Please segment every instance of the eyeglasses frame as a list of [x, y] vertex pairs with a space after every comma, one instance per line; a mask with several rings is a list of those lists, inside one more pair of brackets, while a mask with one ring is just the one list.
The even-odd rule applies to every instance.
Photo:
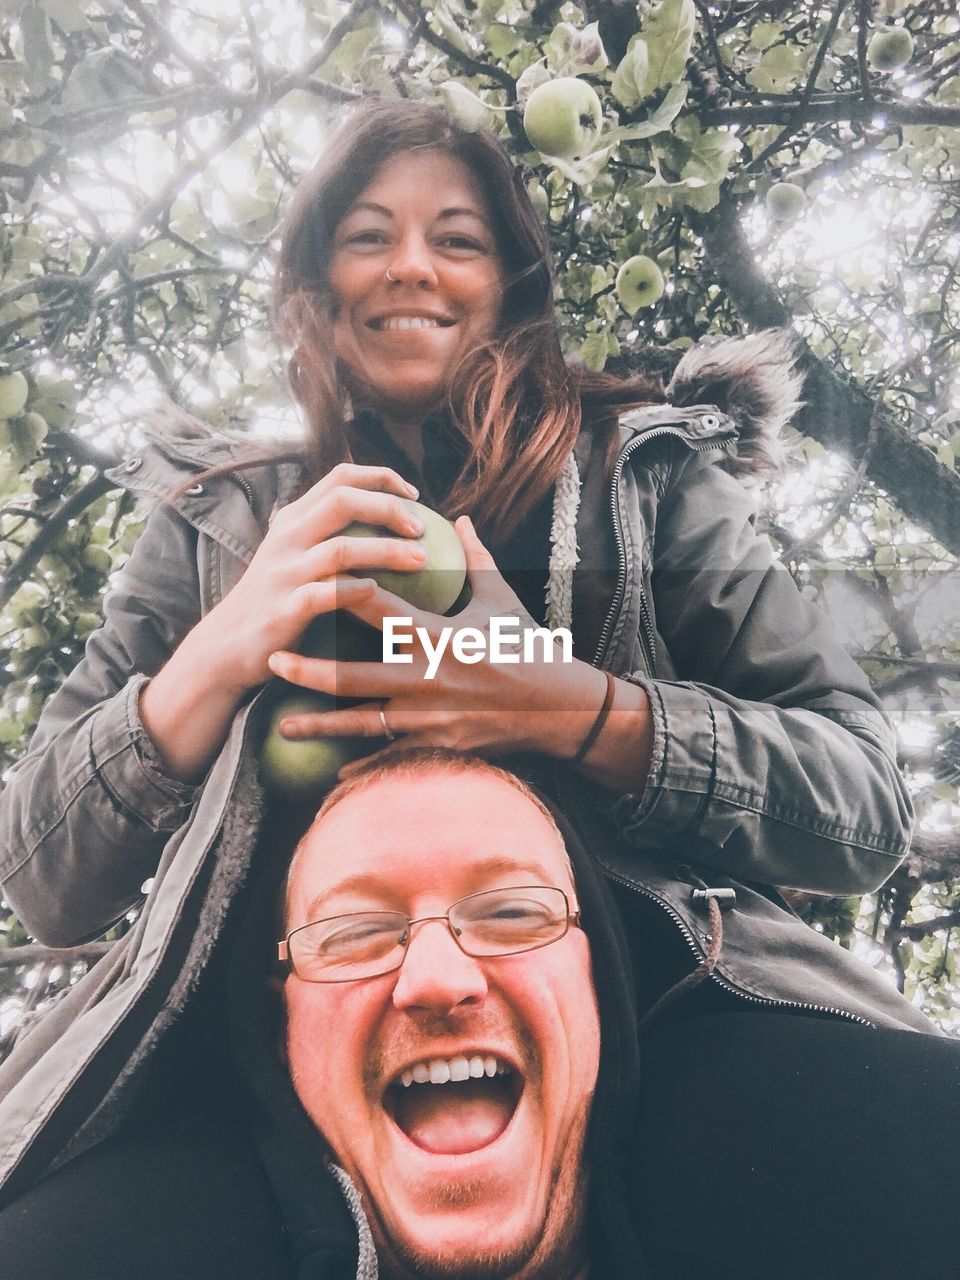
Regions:
[[[535, 951], [559, 941], [569, 933], [570, 927], [582, 928], [580, 908], [572, 910], [569, 895], [557, 886], [543, 885], [507, 885], [502, 890], [547, 889], [562, 895], [566, 909], [563, 932], [547, 941], [505, 952], [483, 953], [476, 955], [466, 950], [460, 940], [459, 933], [449, 918], [450, 911], [470, 899], [501, 891], [497, 889], [481, 890], [458, 899], [442, 914], [411, 919], [398, 911], [363, 911], [344, 913], [307, 922], [293, 929], [277, 943], [279, 962], [286, 967], [287, 973], [297, 977], [302, 981], [323, 985], [369, 980], [399, 971], [406, 957], [415, 924], [444, 921], [460, 952], [474, 959], [493, 959]], [[406, 941], [401, 944], [403, 949], [398, 963], [380, 972], [359, 977], [319, 979], [302, 977], [295, 969], [290, 952], [290, 940], [296, 933], [327, 921], [380, 914], [403, 917], [406, 921]]]

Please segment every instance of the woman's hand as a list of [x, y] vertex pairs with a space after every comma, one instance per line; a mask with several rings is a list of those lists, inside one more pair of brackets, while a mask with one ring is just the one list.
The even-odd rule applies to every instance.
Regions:
[[[435, 676], [427, 680], [427, 659], [422, 647], [415, 648], [410, 666], [314, 659], [286, 651], [273, 654], [269, 669], [291, 683], [348, 697], [370, 698], [378, 701], [331, 712], [286, 717], [280, 731], [290, 738], [337, 735], [383, 736], [380, 710], [398, 741], [378, 754], [385, 755], [407, 746], [438, 746], [491, 754], [530, 751], [572, 759], [595, 719], [607, 688], [603, 673], [581, 661], [562, 662], [559, 646], [553, 647], [553, 659], [501, 664], [484, 660], [473, 665], [458, 661], [448, 645], [437, 665]], [[520, 618], [520, 629], [536, 626], [478, 538], [469, 519], [462, 517], [456, 524], [465, 552], [472, 595], [468, 607], [453, 618], [427, 613], [376, 587], [346, 604], [351, 613], [381, 630], [387, 617], [412, 618], [412, 628], [424, 627], [435, 647], [442, 628], [475, 628], [489, 637], [492, 617]]]
[[[171, 775], [189, 781], [200, 777], [220, 749], [237, 708], [247, 692], [270, 678], [269, 656], [279, 648], [295, 647], [309, 623], [320, 613], [358, 605], [374, 593], [375, 583], [350, 576], [352, 570], [367, 568], [420, 569], [426, 561], [423, 548], [412, 541], [423, 529], [401, 498], [416, 498], [417, 491], [390, 468], [340, 464], [296, 501], [279, 510], [244, 575], [222, 601], [193, 628], [162, 669], [145, 687], [140, 704], [141, 720]], [[398, 537], [362, 538], [342, 536], [342, 530], [355, 520], [392, 530]]]
[[[391, 469], [341, 463], [296, 501], [281, 509], [272, 521], [264, 539], [242, 577], [220, 604], [197, 625], [209, 635], [213, 676], [240, 695], [270, 678], [268, 657], [278, 649], [294, 648], [315, 616], [349, 605], [372, 592], [373, 584], [347, 576], [354, 570], [388, 568], [408, 571], [422, 568], [427, 558], [422, 546], [412, 541], [423, 532], [423, 525], [400, 498], [416, 498], [417, 490]], [[389, 529], [399, 536], [359, 539], [341, 534], [355, 520]]]

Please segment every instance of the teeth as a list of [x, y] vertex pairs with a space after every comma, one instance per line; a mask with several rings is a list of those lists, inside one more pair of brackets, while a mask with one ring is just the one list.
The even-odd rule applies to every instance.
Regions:
[[462, 1081], [472, 1078], [494, 1077], [509, 1074], [511, 1069], [506, 1063], [502, 1062], [492, 1055], [484, 1057], [477, 1055], [468, 1058], [462, 1054], [446, 1060], [437, 1059], [421, 1062], [403, 1071], [399, 1078], [399, 1084], [404, 1088], [409, 1088], [413, 1084], [443, 1084]]
[[470, 1075], [469, 1063], [465, 1057], [456, 1057], [450, 1061], [449, 1067], [450, 1073], [450, 1079], [454, 1081], [462, 1081], [468, 1079]]
[[433, 318], [415, 316], [411, 317], [400, 316], [387, 318], [380, 322], [380, 327], [384, 330], [407, 330], [439, 327], [439, 322]]

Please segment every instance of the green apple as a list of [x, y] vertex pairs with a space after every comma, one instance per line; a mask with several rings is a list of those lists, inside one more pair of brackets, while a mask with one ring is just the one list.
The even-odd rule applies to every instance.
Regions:
[[[294, 800], [314, 799], [331, 785], [342, 765], [368, 753], [377, 746], [368, 739], [338, 737], [291, 740], [280, 735], [278, 725], [283, 716], [306, 711], [326, 711], [358, 702], [289, 685], [274, 706], [260, 751], [261, 779], [269, 792]], [[378, 568], [359, 571], [417, 608], [445, 615], [468, 591], [464, 550], [453, 524], [422, 504], [402, 499], [425, 527], [419, 540], [428, 554], [426, 565], [420, 570], [405, 572]], [[307, 628], [298, 648], [306, 657], [359, 661], [382, 661], [382, 633], [343, 610], [317, 616]], [[397, 536], [389, 529], [355, 521], [344, 530], [345, 535], [359, 537]]]
[[260, 752], [260, 776], [264, 787], [273, 794], [291, 800], [307, 801], [316, 799], [334, 783], [340, 767], [374, 749], [375, 743], [362, 737], [335, 737], [294, 740], [286, 738], [279, 732], [279, 723], [286, 716], [311, 712], [322, 712], [336, 709], [339, 703], [332, 695], [290, 687], [278, 699], [272, 710]]
[[31, 411], [23, 414], [20, 420], [26, 443], [35, 453], [48, 435], [48, 425], [45, 419], [39, 413]]
[[914, 51], [914, 41], [912, 35], [906, 28], [899, 26], [890, 26], [876, 32], [870, 39], [867, 50], [868, 61], [876, 71], [889, 72], [901, 68], [910, 61]]
[[779, 182], [772, 185], [767, 192], [765, 202], [769, 216], [776, 222], [790, 222], [800, 215], [806, 203], [806, 197], [802, 188], [793, 182]]
[[619, 268], [615, 283], [615, 293], [622, 307], [631, 315], [657, 302], [663, 294], [665, 286], [664, 278], [656, 262], [645, 255], [635, 255], [626, 260]]
[[81, 557], [84, 567], [100, 574], [107, 574], [113, 569], [113, 561], [108, 549], [98, 544], [88, 543], [84, 549]]
[[51, 602], [48, 592], [38, 583], [31, 581], [27, 581], [20, 586], [10, 600], [8, 606], [8, 611], [15, 623], [21, 624], [39, 618], [50, 606]]
[[32, 624], [22, 630], [20, 640], [21, 645], [23, 649], [37, 649], [46, 647], [52, 638], [46, 628], [38, 624]]
[[603, 119], [601, 102], [595, 90], [583, 80], [576, 77], [559, 77], [535, 87], [527, 100], [523, 117], [523, 127], [532, 145], [545, 155], [565, 159], [582, 157], [592, 149], [600, 133]]
[[21, 413], [27, 402], [29, 391], [29, 386], [26, 378], [22, 372], [15, 371], [0, 376], [0, 419], [9, 419]]
[[[466, 577], [466, 563], [462, 544], [454, 527], [446, 518], [422, 504], [406, 499], [401, 499], [424, 525], [424, 533], [417, 540], [426, 551], [427, 561], [423, 568], [410, 572], [379, 568], [356, 571], [363, 576], [372, 578], [383, 588], [400, 597], [416, 608], [444, 615], [459, 597]], [[391, 530], [355, 521], [343, 531], [347, 536], [366, 537], [396, 536]]]

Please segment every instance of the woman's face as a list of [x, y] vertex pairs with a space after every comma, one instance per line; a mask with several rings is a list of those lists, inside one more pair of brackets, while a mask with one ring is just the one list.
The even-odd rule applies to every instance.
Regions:
[[360, 385], [372, 389], [375, 407], [398, 419], [420, 417], [441, 401], [456, 363], [467, 350], [497, 333], [503, 299], [504, 274], [489, 208], [476, 178], [461, 161], [439, 152], [419, 151], [399, 154], [386, 161], [347, 211], [335, 230], [328, 279], [335, 300], [334, 327], [336, 354]]

